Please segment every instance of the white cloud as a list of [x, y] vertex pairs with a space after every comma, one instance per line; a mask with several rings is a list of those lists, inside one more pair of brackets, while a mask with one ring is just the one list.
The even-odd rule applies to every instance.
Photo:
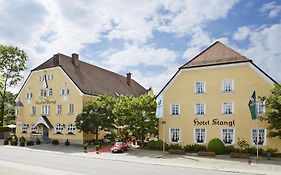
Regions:
[[281, 32], [281, 24], [276, 24], [269, 26], [260, 28], [256, 31], [252, 31], [249, 37], [250, 42], [250, 46], [249, 47], [245, 49], [241, 49], [240, 52], [252, 60], [270, 75], [278, 81], [281, 82], [281, 75], [280, 71], [281, 63], [281, 52], [280, 47], [281, 35], [280, 30]]
[[199, 0], [195, 1], [191, 0], [180, 1], [174, 0], [176, 1], [164, 1], [164, 9], [170, 12], [167, 15], [159, 14], [159, 16], [161, 23], [158, 28], [159, 30], [171, 33], [175, 33], [179, 35], [183, 35], [187, 34], [195, 28], [202, 27], [208, 22], [211, 21], [226, 17], [229, 10], [239, 1], [235, 0], [231, 0], [227, 1], [223, 0], [210, 1], [204, 0]]
[[251, 31], [249, 27], [246, 27], [244, 26], [237, 29], [239, 30], [235, 32], [233, 36], [233, 39], [238, 41], [246, 39], [249, 35], [250, 35]]
[[146, 46], [130, 45], [128, 44], [125, 48], [124, 50], [113, 52], [105, 52], [102, 56], [106, 58], [102, 63], [108, 67], [109, 67], [115, 71], [121, 71], [130, 67], [134, 67], [134, 68], [138, 69], [139, 66], [160, 66], [166, 68], [168, 68], [176, 63], [177, 53], [173, 51], [171, 51], [165, 48], [154, 48], [150, 46]]
[[64, 1], [48, 0], [50, 1], [30, 0], [25, 1], [17, 0], [13, 0], [5, 3], [0, 3], [0, 37], [1, 43], [16, 45], [25, 50], [29, 56], [30, 60], [28, 63], [29, 70], [59, 52], [69, 55], [74, 52], [78, 52], [82, 50], [86, 44], [93, 44], [107, 39], [111, 40], [120, 39], [131, 44], [125, 45], [125, 50], [109, 52], [102, 57], [108, 58], [106, 66], [112, 70], [123, 70], [130, 67], [138, 68], [138, 65], [151, 66], [160, 66], [164, 67], [163, 73], [164, 75], [170, 71], [170, 67], [176, 67], [176, 59], [179, 54], [164, 48], [157, 48], [150, 46], [148, 42], [153, 36], [154, 31], [166, 32], [180, 36], [191, 36], [192, 40], [188, 46], [191, 47], [196, 47], [208, 45], [212, 40], [207, 33], [203, 30], [207, 22], [226, 17], [231, 8], [236, 4], [237, 0], [223, 1], [225, 0], [216, 0], [212, 1], [202, 0], [195, 1], [187, 0], [157, 0], [153, 1], [149, 0], [136, 1], [128, 0], [78, 1], [74, 0]]
[[271, 18], [278, 17], [281, 11], [281, 5], [276, 4], [276, 2], [274, 1], [271, 2], [263, 4], [262, 8], [260, 10], [261, 12], [266, 13], [268, 18]]

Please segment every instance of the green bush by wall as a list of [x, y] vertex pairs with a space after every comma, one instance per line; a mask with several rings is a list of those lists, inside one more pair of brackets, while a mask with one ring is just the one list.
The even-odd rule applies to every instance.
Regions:
[[217, 138], [215, 138], [211, 140], [208, 144], [208, 151], [211, 151], [216, 153], [217, 154], [224, 154], [225, 152], [225, 146], [223, 142], [219, 139]]

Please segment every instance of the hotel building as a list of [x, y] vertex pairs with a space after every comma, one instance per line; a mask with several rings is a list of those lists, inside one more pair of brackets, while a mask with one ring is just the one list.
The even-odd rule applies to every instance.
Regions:
[[[207, 144], [212, 138], [219, 138], [227, 145], [236, 145], [238, 138], [246, 140], [250, 146], [254, 146], [258, 143], [262, 147], [278, 148], [281, 152], [281, 140], [278, 138], [271, 138], [267, 136], [268, 132], [267, 128], [268, 126], [266, 121], [252, 120], [250, 112], [248, 107], [248, 103], [254, 91], [256, 92], [257, 96], [269, 96], [274, 85], [275, 81], [249, 59], [243, 56], [232, 49], [217, 41], [181, 67], [163, 88], [157, 96], [157, 104], [158, 102], [157, 114], [159, 118], [159, 137], [167, 143], [184, 145], [189, 144]], [[264, 117], [264, 106], [262, 101], [258, 101], [257, 112], [260, 117]]]
[[[62, 54], [57, 54], [31, 71], [16, 98], [16, 122], [16, 134], [18, 137], [23, 136], [29, 138], [39, 137], [42, 141], [49, 141], [52, 139], [57, 139], [64, 142], [67, 138], [72, 143], [80, 144], [87, 140], [92, 139], [92, 135], [77, 131], [75, 124], [76, 116], [81, 112], [87, 101], [96, 99], [101, 94], [106, 94], [115, 97], [122, 95], [131, 95], [136, 97], [148, 92], [145, 88], [131, 78], [131, 73], [128, 73], [126, 77], [87, 63], [79, 60], [78, 54], [72, 54], [72, 58]], [[100, 139], [102, 136], [101, 132]]]

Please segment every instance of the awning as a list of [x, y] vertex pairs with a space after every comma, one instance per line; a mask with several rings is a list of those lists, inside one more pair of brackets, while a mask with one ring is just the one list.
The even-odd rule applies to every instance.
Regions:
[[6, 125], [10, 128], [16, 128], [16, 125], [12, 124], [8, 125]]
[[46, 116], [41, 116], [37, 122], [36, 122], [35, 126], [39, 125], [37, 124], [42, 124], [46, 126], [48, 128], [53, 128], [52, 124], [50, 122]]

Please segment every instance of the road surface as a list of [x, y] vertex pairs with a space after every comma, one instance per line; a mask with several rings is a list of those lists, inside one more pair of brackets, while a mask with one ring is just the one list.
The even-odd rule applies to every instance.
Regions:
[[103, 159], [99, 159], [89, 156], [85, 156], [84, 157], [82, 153], [80, 156], [69, 154], [52, 152], [48, 151], [36, 151], [28, 149], [16, 149], [9, 147], [0, 146], [0, 175], [22, 175], [27, 174], [31, 175], [36, 174], [47, 174], [51, 175], [54, 174], [58, 175], [63, 174], [76, 175], [80, 174], [103, 175], [150, 175], [182, 175], [201, 175], [199, 174], [208, 175], [236, 175], [241, 173], [223, 171], [209, 170], [200, 169], [192, 168], [186, 168], [171, 166], [166, 166], [144, 163], [137, 163], [122, 161], [109, 160]]

